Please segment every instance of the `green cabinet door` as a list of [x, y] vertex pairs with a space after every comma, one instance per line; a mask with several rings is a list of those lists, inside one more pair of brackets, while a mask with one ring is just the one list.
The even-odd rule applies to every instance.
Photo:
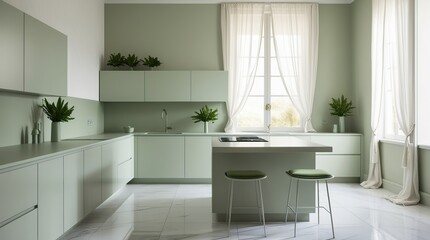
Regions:
[[211, 137], [201, 136], [186, 136], [185, 139], [185, 178], [211, 178], [212, 150]]
[[25, 15], [25, 36], [24, 47], [25, 55], [24, 59], [25, 64], [24, 77], [24, 91], [33, 93], [50, 95], [65, 96], [67, 95], [67, 36], [50, 27], [34, 18], [28, 15]]
[[24, 87], [24, 76], [23, 71], [24, 57], [24, 51], [23, 47], [24, 41], [24, 13], [2, 1], [0, 1], [0, 51], [1, 55], [0, 60], [0, 88], [10, 90], [23, 91]]
[[200, 102], [226, 102], [228, 97], [228, 72], [224, 71], [191, 71], [191, 101]]
[[184, 178], [184, 136], [149, 136], [147, 137], [138, 137], [137, 150], [137, 168], [138, 178]]
[[145, 75], [143, 71], [100, 71], [100, 101], [105, 102], [144, 102], [144, 75]]
[[186, 102], [190, 101], [191, 96], [190, 89], [190, 71], [146, 71], [145, 74], [145, 101], [152, 102]]

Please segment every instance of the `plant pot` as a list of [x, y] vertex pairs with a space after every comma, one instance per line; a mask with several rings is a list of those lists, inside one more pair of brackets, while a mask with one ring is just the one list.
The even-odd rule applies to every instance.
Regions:
[[343, 116], [339, 116], [339, 132], [341, 133], [345, 133], [345, 117]]
[[61, 141], [61, 122], [52, 122], [51, 127], [51, 142], [57, 142]]
[[204, 133], [208, 133], [209, 131], [209, 122], [204, 122]]

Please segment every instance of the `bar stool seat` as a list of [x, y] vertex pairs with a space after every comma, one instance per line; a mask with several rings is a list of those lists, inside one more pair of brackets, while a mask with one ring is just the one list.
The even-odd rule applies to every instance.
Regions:
[[264, 208], [262, 192], [261, 187], [261, 180], [267, 179], [267, 175], [264, 172], [256, 170], [231, 170], [225, 172], [225, 177], [230, 180], [228, 197], [227, 212], [226, 216], [228, 221], [228, 235], [230, 236], [231, 215], [233, 207], [232, 204], [233, 203], [234, 187], [234, 182], [237, 181], [252, 182], [253, 180], [256, 184], [256, 188], [257, 204], [256, 208], [258, 208], [260, 220], [263, 224], [264, 232], [264, 236], [266, 237], [265, 219], [264, 212]]
[[[327, 172], [323, 170], [319, 169], [291, 169], [286, 172], [291, 178], [290, 185], [289, 183], [288, 198], [287, 202], [286, 211], [285, 222], [287, 222], [288, 212], [290, 210], [295, 214], [294, 233], [294, 237], [296, 237], [296, 231], [298, 208], [310, 208], [308, 207], [298, 207], [299, 189], [299, 180], [310, 181], [316, 181], [317, 185], [317, 206], [311, 208], [318, 208], [318, 225], [320, 222], [320, 207], [327, 211], [330, 215], [332, 231], [333, 239], [335, 238], [332, 212], [328, 184], [327, 180], [334, 178], [334, 176]], [[329, 209], [325, 208], [326, 207], [320, 205], [319, 188], [319, 180], [325, 181]], [[297, 183], [296, 188], [296, 193], [295, 210], [290, 205], [290, 196], [292, 183], [295, 178]]]

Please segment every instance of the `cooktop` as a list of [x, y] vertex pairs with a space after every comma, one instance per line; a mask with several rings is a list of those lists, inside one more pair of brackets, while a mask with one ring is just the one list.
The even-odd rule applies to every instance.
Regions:
[[255, 136], [248, 136], [244, 137], [220, 137], [219, 140], [221, 142], [268, 142], [268, 141], [262, 138]]

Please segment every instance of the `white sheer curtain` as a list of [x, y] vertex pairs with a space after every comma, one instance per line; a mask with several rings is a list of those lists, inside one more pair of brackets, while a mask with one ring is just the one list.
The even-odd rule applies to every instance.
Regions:
[[276, 56], [281, 76], [287, 92], [293, 104], [301, 116], [304, 123], [304, 132], [316, 132], [311, 123], [311, 116], [312, 112], [317, 71], [318, 55], [318, 39], [319, 35], [318, 4], [302, 4], [280, 3], [272, 3], [271, 6], [274, 43]]
[[262, 40], [264, 11], [265, 5], [257, 3], [234, 3], [230, 4], [221, 4], [221, 24], [224, 68], [228, 73], [229, 80], [228, 91], [228, 97], [227, 110], [229, 117], [225, 130], [227, 132], [236, 132], [236, 120], [238, 115], [244, 106], [249, 95], [255, 78], [257, 64]]
[[386, 6], [386, 12], [392, 16], [392, 30], [388, 33], [391, 34], [390, 38], [395, 39], [395, 44], [393, 44], [391, 49], [392, 54], [391, 63], [392, 67], [391, 70], [392, 75], [395, 111], [401, 130], [406, 135], [402, 166], [404, 168], [403, 187], [401, 191], [398, 195], [388, 197], [388, 199], [397, 204], [410, 205], [417, 204], [420, 200], [418, 178], [418, 164], [416, 156], [416, 147], [412, 140], [415, 127], [415, 114], [414, 101], [415, 99], [414, 86], [414, 1], [406, 0], [391, 0]]
[[385, 0], [374, 0], [372, 3], [372, 29], [371, 52], [372, 69], [371, 110], [371, 124], [372, 134], [370, 142], [370, 147], [369, 170], [367, 180], [361, 183], [361, 186], [368, 188], [379, 188], [382, 184], [382, 179], [379, 146], [379, 141], [382, 135], [382, 128], [381, 124], [382, 120], [382, 108], [384, 89], [385, 72], [384, 55], [387, 50], [384, 42], [385, 38]]

